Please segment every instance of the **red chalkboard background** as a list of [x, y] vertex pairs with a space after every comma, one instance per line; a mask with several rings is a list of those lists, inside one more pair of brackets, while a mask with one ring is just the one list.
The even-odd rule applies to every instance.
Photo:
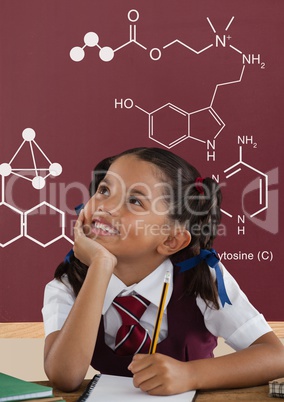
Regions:
[[[1, 221], [0, 244], [0, 322], [40, 321], [44, 286], [53, 276], [54, 269], [71, 247], [72, 227], [75, 217], [73, 207], [87, 200], [87, 190], [93, 166], [104, 157], [134, 146], [150, 146], [169, 147], [198, 167], [203, 176], [215, 175], [222, 184], [224, 196], [224, 213], [219, 237], [215, 245], [225, 264], [258, 309], [270, 320], [284, 320], [283, 305], [284, 299], [283, 242], [280, 188], [283, 166], [283, 64], [284, 0], [154, 0], [82, 0], [0, 0], [0, 127], [1, 143], [0, 152], [1, 194], [0, 217]], [[61, 175], [48, 177], [42, 190], [35, 189], [30, 181], [8, 172], [8, 166], [27, 169], [33, 165], [30, 149], [31, 141], [23, 142], [22, 131], [31, 127], [35, 132], [34, 158], [38, 168], [58, 162], [63, 168]], [[85, 46], [85, 57], [80, 61], [73, 61], [70, 56], [71, 48], [84, 46], [84, 38], [89, 31], [98, 34], [98, 46]], [[99, 57], [99, 46], [115, 49], [114, 58], [106, 63]], [[21, 171], [22, 175], [32, 179], [32, 171]], [[61, 229], [62, 218], [66, 218], [66, 227]], [[182, 136], [189, 137], [176, 142]]]

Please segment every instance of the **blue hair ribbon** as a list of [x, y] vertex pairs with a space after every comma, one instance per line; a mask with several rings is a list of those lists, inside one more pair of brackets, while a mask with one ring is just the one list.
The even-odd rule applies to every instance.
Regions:
[[[70, 259], [74, 254], [73, 249], [71, 249], [67, 254], [64, 259], [64, 263], [70, 263]], [[80, 204], [74, 208], [77, 215], [78, 216], [80, 212], [84, 207], [84, 203]]]
[[218, 292], [222, 306], [224, 307], [225, 303], [232, 304], [227, 294], [222, 273], [219, 264], [219, 259], [215, 250], [213, 249], [208, 250], [206, 249], [201, 249], [199, 255], [190, 258], [180, 263], [174, 264], [181, 268], [180, 272], [184, 272], [198, 265], [202, 261], [206, 261], [207, 265], [215, 269], [216, 277], [217, 282]]
[[70, 259], [74, 254], [73, 249], [71, 249], [66, 255], [64, 259], [64, 263], [68, 262], [69, 263], [70, 263]]
[[80, 212], [84, 207], [84, 204], [82, 203], [80, 204], [74, 208], [77, 215], [78, 216]]

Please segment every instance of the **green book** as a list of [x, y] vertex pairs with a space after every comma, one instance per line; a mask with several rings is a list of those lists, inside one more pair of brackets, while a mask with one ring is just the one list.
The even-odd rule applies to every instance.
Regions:
[[13, 401], [40, 398], [49, 397], [53, 395], [53, 389], [50, 387], [40, 385], [35, 383], [29, 382], [7, 375], [3, 373], [0, 373], [0, 402]]

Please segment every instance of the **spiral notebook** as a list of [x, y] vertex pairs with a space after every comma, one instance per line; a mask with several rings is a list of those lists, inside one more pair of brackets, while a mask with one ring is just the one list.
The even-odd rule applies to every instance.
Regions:
[[87, 388], [77, 402], [104, 402], [108, 401], [115, 402], [148, 402], [152, 401], [159, 402], [168, 402], [172, 401], [179, 402], [193, 402], [196, 392], [195, 390], [171, 396], [151, 396], [134, 387], [132, 378], [129, 377], [115, 376], [103, 374], [101, 375], [97, 375], [92, 379]]
[[284, 398], [284, 377], [282, 377], [269, 382], [269, 396], [274, 397]]

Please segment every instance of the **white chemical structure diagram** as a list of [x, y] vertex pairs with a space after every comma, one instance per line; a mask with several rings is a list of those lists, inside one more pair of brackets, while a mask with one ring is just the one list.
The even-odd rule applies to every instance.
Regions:
[[[258, 65], [262, 70], [266, 67], [260, 54], [246, 54], [236, 46], [230, 43], [232, 38], [229, 34], [229, 30], [236, 17], [232, 16], [225, 27], [223, 35], [219, 35], [213, 23], [209, 17], [205, 18], [213, 35], [213, 41], [200, 49], [196, 49], [177, 38], [166, 44], [161, 48], [154, 47], [149, 49], [137, 39], [137, 23], [140, 17], [138, 10], [133, 9], [128, 12], [127, 16], [129, 23], [129, 40], [116, 48], [100, 45], [100, 36], [95, 32], [88, 32], [84, 37], [84, 45], [73, 47], [70, 52], [70, 58], [75, 62], [81, 62], [85, 57], [86, 48], [99, 48], [99, 59], [104, 62], [111, 62], [121, 49], [133, 44], [147, 52], [151, 60], [156, 62], [162, 58], [163, 53], [172, 46], [181, 46], [194, 54], [199, 55], [214, 47], [227, 48], [241, 56], [240, 72], [236, 79], [217, 83], [215, 87], [209, 104], [197, 110], [189, 111], [170, 102], [166, 102], [156, 109], [149, 111], [137, 103], [131, 98], [114, 98], [114, 108], [131, 110], [135, 108], [147, 115], [148, 127], [148, 138], [169, 149], [188, 139], [194, 140], [206, 145], [206, 161], [216, 161], [216, 140], [227, 124], [217, 112], [214, 105], [217, 95], [222, 87], [241, 83], [247, 65]], [[244, 161], [242, 153], [242, 146], [239, 145], [239, 161], [225, 170], [227, 182], [236, 175], [249, 170], [257, 175], [250, 187], [259, 194], [254, 210], [248, 216], [253, 218], [268, 208], [268, 176]], [[200, 130], [198, 122], [206, 121], [210, 129]], [[238, 234], [245, 234], [245, 228], [238, 225]], [[223, 210], [224, 214], [230, 218], [234, 218], [232, 212]], [[238, 222], [245, 222], [244, 215], [237, 215]], [[164, 127], [168, 127], [165, 135]]]
[[[245, 66], [244, 64], [240, 76], [237, 80], [221, 83], [216, 85], [211, 101], [209, 106], [192, 112], [188, 112], [171, 103], [168, 103], [150, 112], [133, 103], [135, 102], [130, 98], [119, 100], [115, 98], [115, 108], [123, 108], [130, 109], [134, 107], [148, 115], [148, 137], [154, 141], [167, 148], [170, 149], [186, 139], [190, 139], [195, 140], [207, 145], [207, 161], [211, 160], [215, 161], [216, 156], [215, 151], [216, 146], [215, 141], [226, 125], [225, 123], [214, 109], [213, 105], [218, 89], [223, 86], [235, 84], [241, 82], [245, 70]], [[193, 126], [196, 121], [203, 118], [212, 120], [210, 124], [212, 129], [210, 133], [205, 133], [195, 129]], [[163, 130], [159, 128], [164, 126], [164, 121], [166, 116], [170, 116], [173, 128], [165, 139]]]
[[[101, 47], [99, 44], [99, 37], [97, 33], [93, 32], [88, 32], [84, 37], [84, 44], [82, 47], [78, 46], [73, 47], [70, 52], [70, 57], [73, 61], [78, 62], [82, 61], [85, 56], [85, 47], [97, 47], [99, 50], [99, 57], [102, 61], [107, 62], [111, 61], [113, 59], [116, 52], [132, 43], [136, 44], [144, 50], [147, 50], [147, 48], [137, 41], [137, 28], [136, 24], [132, 24], [139, 20], [139, 12], [133, 9], [129, 11], [127, 15], [130, 22], [129, 31], [129, 41], [114, 49], [108, 46]], [[150, 57], [151, 57], [153, 52], [150, 52]]]
[[[169, 149], [177, 145], [188, 138], [205, 144], [207, 149], [206, 154], [207, 161], [211, 160], [215, 161], [216, 155], [215, 150], [216, 146], [215, 141], [225, 126], [225, 123], [213, 107], [213, 105], [218, 89], [223, 86], [241, 83], [245, 68], [245, 64], [258, 64], [260, 68], [265, 69], [265, 64], [261, 59], [261, 54], [245, 54], [238, 48], [230, 43], [229, 48], [242, 56], [242, 68], [238, 79], [217, 84], [209, 106], [190, 112], [187, 111], [172, 103], [166, 103], [152, 111], [148, 111], [137, 104], [130, 98], [124, 99], [115, 99], [115, 108], [123, 108], [130, 109], [134, 106], [148, 116], [148, 138]], [[84, 44], [82, 47], [78, 46], [73, 47], [70, 52], [70, 58], [75, 62], [79, 62], [84, 59], [86, 46], [92, 48], [97, 47], [99, 50], [99, 58], [105, 62], [109, 62], [114, 59], [115, 53], [131, 44], [135, 44], [147, 52], [148, 48], [137, 40], [137, 23], [140, 17], [138, 10], [133, 9], [128, 12], [127, 17], [130, 23], [129, 28], [129, 40], [116, 48], [99, 45], [100, 40], [99, 35], [95, 32], [88, 32], [84, 37]], [[210, 43], [201, 49], [197, 50], [180, 40], [176, 39], [164, 45], [162, 49], [156, 47], [149, 49], [149, 56], [154, 61], [160, 60], [162, 56], [162, 52], [172, 46], [177, 44], [198, 55], [207, 51], [213, 47], [227, 47], [227, 41], [232, 40], [228, 31], [236, 17], [232, 16], [225, 27], [225, 32], [222, 36], [218, 35], [217, 30], [208, 16], [206, 19], [210, 28], [214, 35], [214, 41]], [[201, 119], [211, 121], [212, 127], [209, 132], [200, 132], [200, 130], [194, 128], [196, 123]], [[164, 127], [163, 121], [167, 122], [166, 126], [170, 128], [166, 137], [164, 131], [159, 127]]]
[[[33, 188], [40, 191], [46, 184], [46, 179], [50, 176], [56, 177], [62, 173], [62, 166], [58, 163], [52, 163], [39, 146], [35, 140], [36, 134], [32, 128], [26, 128], [22, 133], [23, 141], [20, 146], [11, 159], [9, 163], [4, 163], [0, 164], [0, 172], [2, 189], [1, 190], [1, 198], [0, 207], [5, 214], [14, 213], [19, 216], [19, 224], [18, 233], [13, 237], [5, 241], [0, 240], [0, 246], [3, 248], [14, 242], [24, 236], [42, 247], [46, 247], [60, 239], [65, 238], [69, 242], [73, 244], [72, 240], [65, 235], [65, 213], [54, 206], [44, 201], [26, 211], [21, 211], [6, 201], [5, 190], [5, 178], [11, 175], [15, 175], [31, 182]], [[44, 206], [52, 210], [59, 215], [60, 221], [60, 231], [56, 237], [44, 243], [39, 240], [30, 234], [29, 235], [28, 226], [29, 216]], [[20, 153], [23, 147], [29, 145], [33, 166], [31, 167], [15, 167], [14, 164], [16, 156]], [[47, 167], [39, 168], [37, 164], [35, 153], [35, 147], [46, 161]], [[33, 175], [33, 178], [28, 177], [28, 175]]]
[[[243, 158], [243, 145], [253, 144], [253, 137], [249, 137], [245, 136], [241, 137], [239, 135], [238, 140], [239, 148], [239, 161], [224, 170], [226, 182], [227, 184], [234, 176], [242, 174], [248, 177], [250, 173], [251, 180], [241, 195], [242, 211], [245, 211], [244, 199], [246, 195], [255, 192], [258, 196], [254, 200], [254, 206], [251, 207], [251, 211], [247, 214], [249, 218], [253, 218], [262, 212], [268, 209], [268, 194], [269, 184], [268, 175], [244, 161]], [[245, 215], [242, 213], [237, 216], [238, 227], [237, 230], [238, 234], [245, 234]], [[234, 216], [231, 211], [222, 209], [223, 214], [231, 218]]]
[[[31, 128], [26, 128], [22, 133], [23, 141], [14, 155], [11, 159], [9, 163], [2, 163], [0, 166], [0, 173], [3, 178], [12, 174], [13, 174], [31, 182], [33, 187], [38, 190], [42, 189], [46, 185], [46, 180], [50, 175], [55, 176], [59, 176], [62, 172], [62, 166], [58, 163], [52, 163], [39, 146], [35, 140], [36, 135], [35, 131]], [[13, 162], [23, 147], [28, 144], [30, 148], [31, 155], [33, 163], [33, 167], [12, 167]], [[45, 168], [39, 168], [37, 164], [34, 151], [36, 147], [49, 165]], [[33, 173], [35, 177], [31, 178], [19, 172], [26, 172]], [[41, 172], [46, 172], [45, 176], [40, 175]]]
[[[109, 46], [99, 46], [99, 35], [95, 32], [89, 32], [84, 35], [84, 46], [75, 46], [70, 51], [70, 57], [73, 61], [78, 62], [82, 61], [85, 56], [85, 48], [88, 47], [92, 48], [97, 47], [99, 50], [99, 57], [102, 61], [107, 62], [113, 60], [116, 52], [133, 43], [146, 51], [149, 49], [138, 41], [137, 40], [137, 27], [136, 22], [140, 19], [139, 10], [133, 9], [128, 12], [127, 17], [130, 23], [129, 28], [129, 40], [118, 47], [114, 49]], [[164, 50], [175, 44], [179, 44], [197, 55], [202, 53], [208, 50], [214, 46], [214, 43], [211, 43], [199, 50], [197, 50], [178, 39], [175, 39], [162, 47]], [[265, 68], [265, 63], [261, 61], [260, 54], [256, 56], [252, 54], [246, 55], [239, 49], [233, 45], [229, 45], [230, 48], [243, 56], [243, 61], [254, 64], [255, 63], [261, 64], [261, 68]], [[217, 47], [220, 45], [226, 48], [227, 39], [230, 41], [231, 37], [225, 33], [222, 37], [217, 34], [217, 31], [214, 26], [209, 17], [206, 18], [206, 19], [215, 36], [215, 46]], [[149, 50], [149, 55], [152, 60], [155, 61], [159, 60], [162, 56], [162, 49], [155, 47]], [[224, 31], [227, 33], [235, 17], [232, 16]]]
[[[259, 175], [258, 182], [257, 181], [258, 187], [258, 192], [259, 196], [258, 198], [259, 202], [258, 209], [254, 212], [250, 214], [250, 217], [254, 217], [268, 208], [268, 176], [259, 170], [255, 168], [247, 163], [243, 161], [242, 152], [242, 146], [239, 146], [239, 161], [228, 168], [223, 172], [226, 173], [226, 180], [242, 171], [245, 168], [251, 170]], [[231, 217], [233, 215], [226, 213]]]

